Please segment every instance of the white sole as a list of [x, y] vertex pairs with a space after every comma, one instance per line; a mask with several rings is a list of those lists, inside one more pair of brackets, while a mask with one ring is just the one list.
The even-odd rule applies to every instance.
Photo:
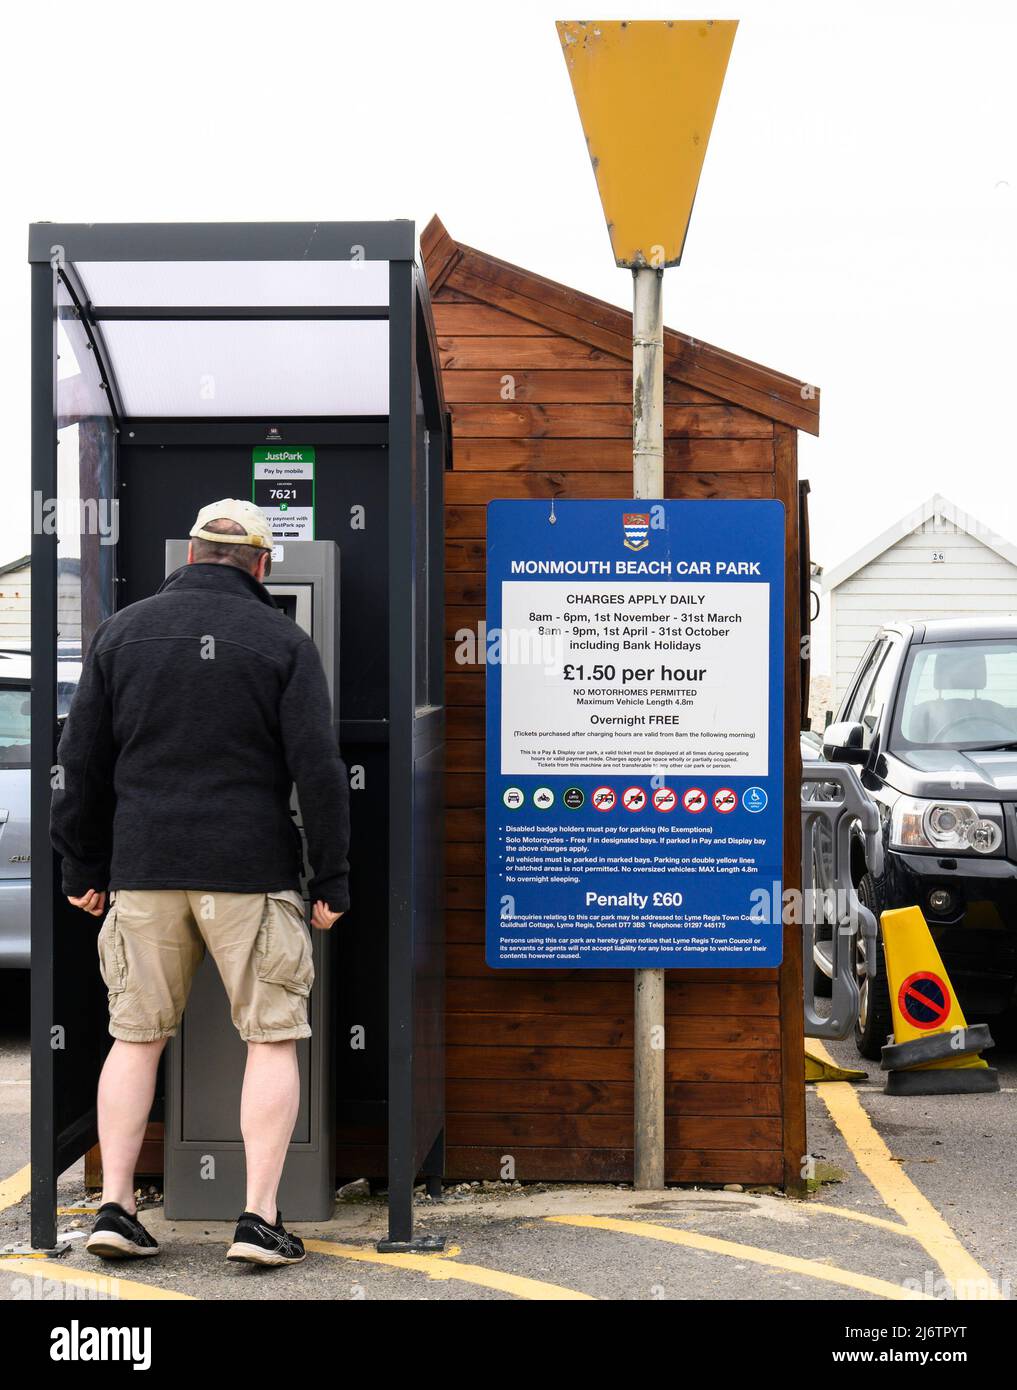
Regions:
[[286, 1257], [274, 1252], [265, 1251], [262, 1247], [247, 1242], [235, 1242], [228, 1251], [226, 1256], [227, 1260], [248, 1262], [268, 1266], [290, 1265], [301, 1262], [306, 1256], [294, 1257]]
[[98, 1232], [89, 1236], [85, 1243], [85, 1248], [89, 1253], [105, 1259], [144, 1258], [159, 1254], [159, 1247], [142, 1247], [116, 1232]]

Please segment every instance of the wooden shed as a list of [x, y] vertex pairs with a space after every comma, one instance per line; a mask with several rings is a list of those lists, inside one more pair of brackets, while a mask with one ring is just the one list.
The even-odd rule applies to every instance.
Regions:
[[[484, 669], [458, 660], [469, 647], [456, 634], [476, 630], [485, 617], [485, 504], [497, 497], [631, 497], [631, 316], [625, 311], [454, 241], [436, 217], [420, 237], [453, 432], [452, 470], [446, 475], [447, 765], [447, 1172], [450, 1179], [503, 1178], [508, 1155], [520, 1180], [631, 1180], [632, 1171], [633, 977], [626, 971], [494, 971], [484, 954]], [[805, 1139], [800, 929], [788, 926], [780, 970], [669, 970], [667, 988], [667, 1181], [744, 1182], [800, 1187]], [[818, 432], [819, 396], [815, 387], [668, 329], [665, 333], [665, 489], [667, 497], [778, 498], [787, 515], [786, 750], [785, 886], [800, 882], [800, 595], [808, 592], [808, 562], [797, 472], [797, 431]]]

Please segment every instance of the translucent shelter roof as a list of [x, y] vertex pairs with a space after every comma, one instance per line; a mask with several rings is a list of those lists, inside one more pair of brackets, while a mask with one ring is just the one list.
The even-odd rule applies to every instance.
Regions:
[[50, 261], [60, 272], [73, 302], [63, 310], [84, 320], [104, 370], [114, 414], [120, 417], [192, 418], [377, 416], [388, 414], [390, 273], [393, 263], [414, 261], [415, 231], [411, 222], [383, 223], [329, 223], [72, 225], [34, 224], [30, 233], [30, 261]]
[[126, 417], [313, 416], [386, 415], [388, 408], [388, 326], [387, 322], [336, 321], [299, 321], [277, 319], [260, 321], [120, 321], [105, 324], [103, 330], [112, 369], [120, 389]]
[[349, 260], [342, 262], [302, 261], [225, 261], [77, 262], [77, 270], [93, 304], [120, 308], [141, 305], [164, 308], [173, 306], [210, 307], [257, 306], [261, 307], [384, 306], [388, 304], [387, 262]]

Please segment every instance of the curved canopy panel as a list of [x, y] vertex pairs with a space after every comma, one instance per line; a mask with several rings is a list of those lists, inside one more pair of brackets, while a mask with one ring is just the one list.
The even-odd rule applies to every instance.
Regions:
[[388, 305], [388, 265], [385, 261], [232, 261], [78, 261], [75, 266], [93, 306], [119, 308], [135, 306], [212, 308], [245, 306], [264, 307], [296, 306], [308, 308]]
[[333, 320], [131, 320], [103, 322], [103, 336], [128, 417], [224, 417], [388, 415], [388, 322]]
[[389, 303], [392, 266], [414, 260], [413, 223], [331, 223], [71, 225], [37, 224], [30, 231], [30, 261], [49, 261], [69, 288], [66, 318], [81, 324], [101, 366], [101, 375], [115, 418], [386, 417], [389, 413]]

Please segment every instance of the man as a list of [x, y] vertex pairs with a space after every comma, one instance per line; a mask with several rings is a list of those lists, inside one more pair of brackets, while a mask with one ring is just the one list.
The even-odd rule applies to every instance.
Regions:
[[86, 1248], [103, 1258], [152, 1256], [160, 1248], [135, 1215], [134, 1170], [153, 1098], [158, 1062], [166, 1042], [177, 1030], [195, 970], [208, 948], [225, 985], [234, 1023], [248, 1047], [240, 1113], [247, 1168], [247, 1199], [227, 1258], [276, 1266], [304, 1259], [303, 1243], [284, 1229], [276, 1195], [299, 1104], [296, 1040], [309, 1035], [306, 1000], [314, 978], [311, 945], [300, 894], [302, 843], [289, 806], [296, 785], [311, 869], [312, 926], [328, 930], [348, 907], [349, 794], [320, 657], [311, 639], [276, 607], [263, 582], [270, 571], [272, 534], [265, 514], [250, 502], [228, 499], [201, 508], [191, 534], [187, 563], [168, 577], [154, 596], [127, 607], [97, 628], [60, 743], [51, 821], [52, 842], [63, 859], [63, 889], [72, 904], [97, 917], [111, 904], [98, 938], [100, 965], [109, 993], [111, 1047], [98, 1084], [98, 1126], [104, 1173], [103, 1201]]

